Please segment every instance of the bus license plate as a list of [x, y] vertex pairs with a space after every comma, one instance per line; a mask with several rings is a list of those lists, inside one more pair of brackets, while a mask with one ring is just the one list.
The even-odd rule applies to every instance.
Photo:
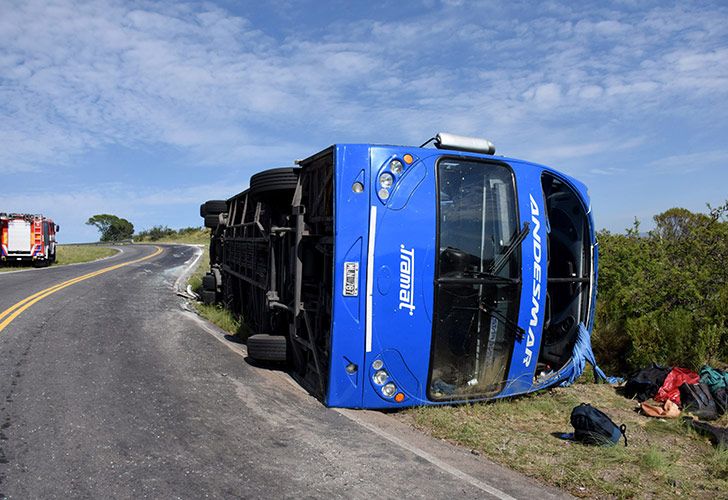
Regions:
[[358, 286], [359, 264], [358, 262], [344, 262], [344, 279], [343, 296], [358, 296]]

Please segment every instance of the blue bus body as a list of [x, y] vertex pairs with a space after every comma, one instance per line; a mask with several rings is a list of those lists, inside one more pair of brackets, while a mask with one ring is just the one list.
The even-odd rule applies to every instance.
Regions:
[[[572, 375], [571, 353], [580, 327], [591, 332], [596, 295], [597, 249], [588, 193], [584, 184], [549, 167], [511, 158], [458, 150], [362, 144], [338, 144], [300, 163], [304, 173], [308, 164], [328, 154], [331, 172], [333, 224], [330, 284], [329, 338], [316, 365], [326, 365], [325, 381], [320, 382], [318, 395], [327, 406], [355, 408], [395, 408], [493, 399], [523, 394], [558, 384]], [[297, 327], [293, 319], [288, 334], [295, 337]]]

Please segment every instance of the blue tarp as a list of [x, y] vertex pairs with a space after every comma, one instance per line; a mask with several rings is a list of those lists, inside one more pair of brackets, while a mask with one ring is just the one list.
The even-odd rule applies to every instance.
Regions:
[[565, 380], [560, 383], [560, 386], [565, 387], [571, 385], [581, 376], [585, 369], [587, 360], [593, 366], [595, 374], [595, 381], [603, 380], [610, 384], [617, 384], [623, 382], [624, 379], [613, 377], [607, 377], [601, 369], [599, 368], [594, 355], [591, 343], [590, 333], [582, 322], [580, 323], [578, 336], [573, 351], [571, 362], [571, 373]]

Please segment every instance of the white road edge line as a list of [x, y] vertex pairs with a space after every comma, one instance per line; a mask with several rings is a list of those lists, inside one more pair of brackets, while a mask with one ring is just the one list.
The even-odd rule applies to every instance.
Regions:
[[[484, 492], [501, 500], [516, 500], [515, 498], [496, 488], [472, 476], [417, 447], [361, 419], [350, 410], [331, 408], [333, 410], [360, 426], [427, 461], [433, 465]], [[232, 343], [224, 338], [224, 332], [209, 325], [207, 321], [194, 312], [187, 309], [186, 313], [208, 333], [233, 352], [243, 357], [247, 356], [247, 350], [244, 346]], [[175, 283], [175, 288], [178, 289], [178, 283], [195, 264], [202, 254], [201, 248], [197, 247], [199, 254]], [[300, 389], [300, 385], [293, 383], [289, 376], [282, 375], [286, 381]], [[376, 216], [376, 207], [372, 207], [373, 216]], [[372, 293], [367, 289], [367, 293], [370, 297]], [[373, 254], [373, 248], [370, 244], [370, 250]]]
[[184, 293], [186, 291], [180, 287], [182, 280], [186, 280], [190, 274], [195, 270], [195, 266], [202, 256], [203, 252], [201, 247], [197, 245], [187, 244], [182, 244], [182, 246], [188, 246], [193, 248], [196, 254], [193, 259], [187, 261], [185, 264], [189, 263], [177, 279], [174, 284], [174, 288], [176, 292], [180, 292]]
[[502, 500], [516, 500], [515, 498], [500, 490], [470, 475], [417, 447], [359, 418], [352, 410], [338, 409], [334, 408], [333, 410], [359, 425], [375, 433], [381, 437], [429, 462], [437, 467], [450, 474], [491, 495]]
[[230, 350], [235, 353], [244, 358], [247, 356], [247, 349], [244, 345], [231, 342], [225, 339], [226, 331], [215, 329], [218, 327], [211, 327], [207, 321], [199, 316], [195, 311], [185, 310], [181, 312], [197, 323], [206, 332], [212, 336]]

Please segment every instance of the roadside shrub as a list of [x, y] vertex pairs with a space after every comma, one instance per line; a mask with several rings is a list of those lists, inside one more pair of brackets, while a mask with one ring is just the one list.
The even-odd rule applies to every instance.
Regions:
[[603, 231], [598, 234], [600, 255], [599, 284], [595, 330], [593, 338], [595, 353], [605, 367], [613, 371], [626, 373], [654, 362], [698, 369], [703, 363], [728, 362], [728, 265], [728, 226], [726, 205], [710, 210], [708, 214], [694, 213], [682, 208], [673, 208], [655, 216], [655, 229], [646, 234], [640, 233], [638, 223], [621, 235]]
[[149, 240], [154, 241], [160, 240], [164, 237], [169, 236], [175, 234], [175, 231], [166, 226], [153, 226], [151, 229], [147, 230], [147, 236]]
[[209, 237], [210, 233], [209, 229], [201, 227], [187, 227], [176, 230], [165, 226], [159, 225], [136, 233], [135, 238], [137, 242], [150, 241], [181, 241], [189, 243], [195, 243], [202, 244], [209, 243]]
[[693, 313], [684, 309], [676, 309], [666, 312], [654, 311], [640, 317], [628, 319], [625, 327], [627, 336], [631, 344], [628, 357], [629, 368], [644, 367], [654, 362], [668, 366], [684, 366], [697, 371], [703, 365], [721, 361], [720, 353], [721, 329], [715, 324], [699, 326]]

